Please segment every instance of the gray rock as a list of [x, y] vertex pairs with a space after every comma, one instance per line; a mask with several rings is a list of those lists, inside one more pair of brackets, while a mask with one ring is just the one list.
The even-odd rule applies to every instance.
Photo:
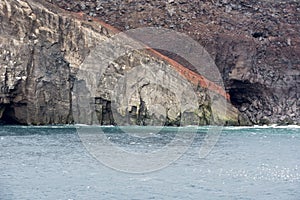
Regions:
[[[222, 110], [226, 101], [222, 95], [204, 89], [187, 79], [181, 74], [169, 63], [161, 57], [154, 56], [145, 51], [129, 51], [119, 40], [102, 48], [97, 45], [102, 41], [107, 40], [117, 31], [107, 25], [85, 19], [78, 15], [67, 13], [43, 1], [23, 0], [18, 1], [9, 0], [0, 2], [0, 43], [1, 63], [0, 72], [0, 118], [8, 123], [32, 124], [36, 125], [49, 124], [81, 123], [90, 124], [111, 124], [126, 125], [130, 124], [145, 125], [156, 125], [221, 124], [227, 121], [238, 121], [238, 111], [228, 104], [230, 114], [226, 115], [218, 111]], [[97, 65], [108, 57], [114, 56], [121, 50], [125, 52], [124, 56], [118, 57], [112, 62], [101, 65], [96, 70], [87, 67]], [[216, 101], [216, 107], [211, 103]], [[94, 56], [95, 59], [88, 59]]]

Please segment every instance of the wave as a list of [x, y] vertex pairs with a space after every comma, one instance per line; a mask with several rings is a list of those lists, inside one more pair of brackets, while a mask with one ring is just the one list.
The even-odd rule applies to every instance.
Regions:
[[114, 128], [124, 128], [124, 129], [128, 128], [133, 129], [137, 128], [137, 129], [141, 128], [148, 129], [160, 129], [164, 128], [171, 129], [190, 129], [188, 128], [195, 129], [206, 129], [218, 128], [222, 127], [222, 129], [227, 130], [231, 130], [252, 129], [273, 129], [271, 128], [278, 129], [300, 129], [300, 125], [279, 125], [275, 124], [271, 125], [266, 125], [240, 126], [209, 126], [211, 125], [203, 126], [199, 126], [191, 125], [178, 127], [166, 126], [136, 126], [138, 125], [130, 126], [123, 126], [105, 125], [99, 126], [101, 125], [98, 125], [76, 124], [72, 125], [73, 124], [70, 124], [66, 125], [43, 125], [39, 126], [31, 125], [27, 126], [23, 125], [5, 125], [1, 127], [22, 128], [26, 129], [37, 128], [54, 128], [52, 129], [59, 128], [72, 128], [89, 127]]
[[271, 128], [280, 129], [300, 129], [300, 126], [298, 125], [283, 125], [285, 126], [281, 125], [274, 124], [272, 125], [261, 125], [245, 126], [224, 126], [223, 129], [228, 130], [232, 130], [249, 129], [273, 129]]
[[42, 129], [47, 128], [51, 129], [51, 128], [53, 129], [58, 128], [56, 129], [67, 128], [75, 128], [75, 125], [27, 125], [29, 126], [23, 125], [4, 125], [1, 127], [12, 128], [28, 129], [37, 129], [41, 128]]

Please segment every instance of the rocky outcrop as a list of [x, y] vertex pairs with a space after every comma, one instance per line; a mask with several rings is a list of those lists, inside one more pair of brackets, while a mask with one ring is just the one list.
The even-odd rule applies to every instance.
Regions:
[[88, 54], [91, 47], [96, 44], [96, 41], [106, 37], [103, 33], [110, 34], [98, 26], [98, 32], [92, 31], [88, 24], [85, 24], [67, 15], [61, 15], [47, 4], [46, 6], [34, 1], [2, 1], [0, 4], [1, 20], [0, 35], [1, 77], [0, 81], [1, 89], [1, 106], [2, 120], [10, 123], [33, 124], [60, 124], [71, 123], [73, 120], [71, 108], [72, 99], [71, 92], [74, 77], [74, 73], [73, 69], [77, 68]]
[[[240, 123], [237, 110], [226, 102], [227, 95], [221, 87], [201, 76], [185, 68], [175, 61], [163, 56], [152, 49], [136, 51], [120, 45], [121, 41], [99, 49], [98, 44], [108, 39], [118, 31], [103, 22], [82, 15], [69, 13], [43, 1], [23, 0], [6, 0], [0, 2], [0, 75], [0, 118], [7, 123], [32, 124], [55, 124], [78, 123], [115, 124], [122, 125], [126, 124], [149, 125], [175, 125], [227, 123], [234, 124]], [[115, 49], [120, 47], [127, 53], [100, 67], [100, 73], [88, 68], [94, 51], [100, 54], [100, 60], [114, 53]], [[229, 108], [227, 114], [223, 112], [225, 107]]]
[[252, 124], [261, 124], [270, 123], [287, 124], [300, 123], [299, 81], [300, 77], [300, 35], [299, 12], [300, 5], [299, 1], [236, 1], [218, 0], [214, 1], [208, 0], [202, 1], [172, 0], [166, 1], [156, 0], [148, 1], [144, 0], [122, 1], [111, 0], [105, 1], [93, 0], [89, 1], [73, 0], [47, 0], [67, 10], [79, 12], [84, 12], [91, 17], [97, 17], [106, 21], [121, 30], [125, 30], [134, 28], [152, 26], [170, 28], [188, 35], [201, 43], [212, 56], [222, 74], [226, 88], [230, 95], [231, 101], [248, 120]]

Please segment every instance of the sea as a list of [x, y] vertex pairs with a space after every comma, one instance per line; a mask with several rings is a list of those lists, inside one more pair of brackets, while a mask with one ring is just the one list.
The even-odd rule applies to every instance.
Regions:
[[93, 126], [76, 125], [72, 126], [0, 126], [0, 200], [78, 200], [153, 199], [190, 199], [269, 200], [300, 200], [300, 126], [265, 126], [243, 127], [184, 127], [180, 128], [170, 127], [123, 127], [109, 126], [101, 127]]

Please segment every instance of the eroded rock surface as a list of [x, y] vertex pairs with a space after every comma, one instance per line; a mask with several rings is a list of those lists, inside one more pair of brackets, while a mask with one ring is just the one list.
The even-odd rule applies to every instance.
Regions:
[[60, 124], [71, 123], [73, 120], [71, 110], [71, 99], [72, 79], [74, 79], [74, 74], [73, 69], [76, 69], [88, 54], [89, 50], [96, 42], [106, 36], [102, 33], [103, 29], [99, 26], [99, 32], [93, 31], [89, 26], [67, 15], [63, 15], [51, 8], [33, 1], [1, 1], [0, 6], [1, 17], [0, 38], [0, 63], [1, 107], [2, 120], [9, 123], [34, 124]]
[[168, 1], [156, 0], [132, 0], [128, 1], [110, 0], [105, 1], [99, 0], [82, 1], [78, 0], [47, 0], [67, 10], [83, 12], [92, 17], [97, 17], [122, 30], [151, 26], [169, 28], [187, 34], [204, 46], [214, 59], [219, 69], [222, 73], [226, 89], [230, 93], [232, 102], [252, 124], [269, 123], [276, 123], [285, 124], [300, 123], [300, 104], [299, 100], [300, 88], [300, 3], [292, 0], [282, 1], [273, 0], [257, 1], [252, 0], [248, 1], [206, 0], [172, 0]]
[[[229, 105], [228, 115], [217, 111], [224, 107], [225, 98], [217, 92], [209, 93], [209, 88], [204, 88], [194, 84], [173, 68], [171, 64], [156, 56], [152, 56], [145, 51], [129, 51], [123, 56], [111, 63], [100, 67], [101, 74], [84, 68], [84, 61], [89, 61], [88, 57], [95, 49], [100, 42], [106, 40], [117, 31], [101, 22], [94, 22], [89, 19], [63, 11], [52, 5], [43, 1], [23, 0], [6, 0], [0, 2], [0, 84], [1, 88], [0, 97], [0, 118], [7, 123], [36, 124], [53, 124], [80, 123], [115, 124], [122, 125], [126, 124], [149, 125], [174, 125], [226, 123], [239, 124], [238, 111]], [[96, 49], [109, 56], [107, 52], [114, 52], [119, 43], [108, 48], [102, 49]], [[158, 73], [163, 77], [161, 81], [170, 81], [170, 85], [156, 81]], [[157, 75], [151, 78], [153, 70]], [[217, 103], [212, 107], [212, 101]], [[180, 90], [180, 97], [176, 96]], [[185, 92], [186, 88], [192, 89]], [[128, 86], [127, 90], [122, 87]], [[138, 68], [141, 64], [143, 68]]]

